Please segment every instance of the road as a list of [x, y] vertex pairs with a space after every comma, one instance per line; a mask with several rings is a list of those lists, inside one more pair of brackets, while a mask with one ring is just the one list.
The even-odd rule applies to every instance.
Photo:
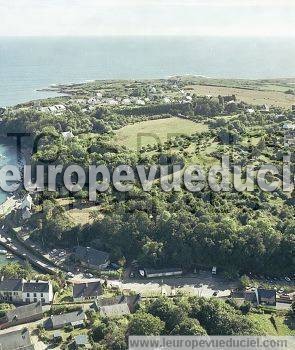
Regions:
[[17, 256], [18, 256], [24, 260], [28, 260], [31, 264], [46, 272], [50, 274], [54, 274], [58, 271], [56, 267], [47, 263], [47, 262], [43, 260], [38, 256], [34, 254], [10, 234], [4, 229], [0, 229], [0, 244]]

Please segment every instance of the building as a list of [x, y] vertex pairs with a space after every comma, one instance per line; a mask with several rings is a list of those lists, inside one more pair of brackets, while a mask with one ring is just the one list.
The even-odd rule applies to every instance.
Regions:
[[261, 108], [260, 112], [265, 113], [269, 113], [270, 111], [270, 107], [268, 105], [264, 104], [262, 107], [262, 110]]
[[78, 246], [74, 248], [74, 253], [75, 259], [79, 261], [83, 266], [94, 269], [99, 269], [101, 270], [106, 268], [109, 264], [110, 263], [109, 254], [105, 252], [101, 251], [88, 247], [86, 247]]
[[169, 97], [165, 97], [163, 100], [164, 103], [166, 104], [170, 104], [171, 103], [171, 99]]
[[30, 303], [40, 301], [44, 304], [50, 304], [53, 299], [53, 292], [52, 283], [49, 281], [31, 281], [29, 282], [25, 282], [23, 285], [23, 302], [28, 303]]
[[255, 112], [255, 110], [251, 108], [249, 108], [245, 111], [250, 114], [254, 114]]
[[23, 329], [11, 332], [9, 332], [0, 335], [0, 349], [3, 350], [34, 350], [35, 348], [31, 341], [29, 330], [27, 328], [23, 328]]
[[32, 208], [33, 202], [32, 198], [30, 194], [27, 194], [25, 198], [23, 200], [21, 204], [21, 209], [25, 210], [27, 207], [30, 211]]
[[181, 269], [176, 268], [158, 269], [150, 269], [144, 268], [143, 270], [139, 269], [139, 273], [142, 277], [151, 278], [162, 277], [175, 276], [179, 276], [183, 274], [183, 270]]
[[295, 146], [295, 125], [293, 124], [285, 124], [283, 125], [284, 133], [284, 146], [286, 147], [291, 146]]
[[125, 98], [122, 100], [122, 104], [125, 105], [130, 105], [131, 104], [131, 100], [129, 98]]
[[93, 306], [92, 307], [95, 311], [99, 312], [101, 307], [117, 305], [122, 304], [127, 304], [128, 308], [131, 313], [135, 312], [137, 307], [139, 304], [141, 300], [141, 295], [139, 294], [135, 294], [137, 295], [124, 296], [126, 295], [121, 295], [110, 298], [100, 298], [94, 302]]
[[130, 310], [127, 304], [128, 303], [119, 303], [121, 304], [117, 304], [104, 306], [99, 307], [99, 312], [101, 317], [114, 318], [124, 316], [130, 314]]
[[253, 303], [257, 305], [263, 305], [276, 306], [276, 292], [275, 290], [259, 288], [250, 291], [246, 291], [244, 295], [244, 299], [249, 302]]
[[44, 304], [50, 304], [53, 299], [53, 292], [52, 283], [49, 281], [26, 281], [22, 279], [2, 279], [0, 283], [0, 300], [3, 301], [22, 304], [23, 303], [35, 303], [40, 301]]
[[91, 344], [89, 343], [88, 336], [86, 334], [82, 334], [74, 337], [74, 341], [70, 346], [69, 348], [72, 349], [78, 349], [82, 348], [89, 349], [91, 348]]
[[0, 283], [0, 300], [4, 302], [22, 303], [23, 299], [23, 286], [24, 280], [22, 279], [2, 279]]
[[62, 132], [62, 135], [65, 140], [68, 140], [73, 138], [74, 136], [72, 132], [73, 131], [68, 131], [66, 132]]
[[12, 310], [7, 311], [5, 316], [0, 319], [0, 329], [4, 329], [10, 327], [26, 323], [33, 322], [40, 320], [43, 317], [42, 304], [40, 300], [39, 302], [31, 304], [18, 307]]
[[57, 113], [55, 114], [63, 112], [67, 109], [66, 108], [64, 105], [58, 104], [60, 105], [54, 105], [46, 107], [40, 107], [40, 111], [46, 113]]
[[258, 304], [273, 306], [276, 306], [276, 290], [274, 290], [258, 288], [256, 292], [257, 294]]
[[94, 281], [96, 282], [91, 282], [75, 284], [73, 286], [73, 298], [74, 302], [79, 302], [87, 300], [96, 300], [100, 296], [103, 294], [103, 289], [101, 283], [98, 281]]
[[84, 321], [86, 320], [86, 316], [84, 312], [81, 310], [77, 311], [76, 311], [59, 315], [54, 315], [44, 322], [44, 328], [54, 330], [63, 328], [67, 326], [71, 326], [75, 328], [85, 327], [84, 326]]

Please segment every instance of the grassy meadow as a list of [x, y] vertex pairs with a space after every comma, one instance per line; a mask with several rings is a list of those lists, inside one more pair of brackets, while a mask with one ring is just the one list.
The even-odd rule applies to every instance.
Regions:
[[142, 146], [151, 145], [158, 143], [167, 141], [171, 137], [173, 138], [180, 135], [191, 135], [195, 133], [207, 131], [208, 130], [208, 126], [202, 123], [196, 123], [192, 121], [174, 117], [171, 118], [152, 120], [136, 123], [122, 128], [116, 132], [116, 137], [115, 139], [118, 144], [133, 149], [137, 149], [138, 145]]

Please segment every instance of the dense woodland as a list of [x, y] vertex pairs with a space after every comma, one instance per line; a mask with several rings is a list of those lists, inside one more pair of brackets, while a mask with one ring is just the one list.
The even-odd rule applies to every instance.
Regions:
[[[124, 259], [129, 263], [135, 259], [141, 264], [153, 267], [176, 266], [189, 270], [199, 267], [218, 266], [231, 276], [248, 272], [276, 275], [293, 273], [295, 262], [295, 232], [294, 197], [278, 190], [270, 194], [257, 189], [253, 192], [239, 193], [233, 190], [229, 192], [213, 193], [207, 188], [197, 193], [191, 193], [183, 189], [179, 192], [165, 193], [156, 185], [150, 193], [145, 193], [138, 185], [129, 193], [120, 193], [113, 189], [98, 195], [97, 208], [93, 215], [93, 222], [83, 226], [78, 226], [69, 219], [67, 211], [55, 201], [60, 196], [65, 198], [68, 194], [62, 191], [58, 194], [46, 193], [36, 196], [35, 202], [44, 210], [33, 215], [29, 222], [34, 239], [57, 244], [71, 247], [78, 239], [81, 244], [92, 245], [99, 249], [110, 251], [114, 260]], [[190, 104], [175, 103], [165, 104], [154, 102], [150, 105], [133, 107], [100, 107], [85, 113], [77, 103], [67, 101], [67, 111], [59, 115], [42, 113], [32, 107], [8, 111], [3, 117], [1, 128], [2, 135], [14, 131], [30, 133], [31, 137], [24, 138], [24, 144], [30, 148], [34, 137], [44, 133], [37, 152], [32, 157], [33, 164], [39, 164], [43, 160], [50, 160], [57, 164], [69, 165], [75, 163], [86, 167], [91, 164], [105, 164], [111, 169], [120, 164], [138, 165], [143, 163], [147, 168], [153, 164], [190, 164], [202, 151], [203, 144], [212, 139], [218, 144], [212, 155], [218, 160], [224, 151], [231, 152], [233, 161], [239, 164], [246, 164], [249, 159], [258, 159], [262, 154], [270, 161], [278, 164], [287, 151], [283, 146], [283, 136], [280, 130], [283, 123], [294, 120], [294, 112], [274, 108], [267, 114], [257, 111], [259, 106], [255, 106], [256, 114], [247, 113], [247, 108], [253, 108], [243, 102], [227, 104], [228, 97], [210, 98], [194, 96]], [[123, 126], [146, 120], [166, 118], [177, 116], [208, 124], [208, 131], [190, 136], [181, 135], [160, 145], [148, 145], [137, 151], [118, 145], [114, 140], [115, 132]], [[73, 196], [87, 206], [87, 189]], [[257, 144], [249, 146], [242, 140], [259, 135], [260, 140]], [[59, 135], [65, 131], [72, 131], [75, 137], [66, 141]], [[185, 150], [190, 144], [195, 147], [194, 156]]]

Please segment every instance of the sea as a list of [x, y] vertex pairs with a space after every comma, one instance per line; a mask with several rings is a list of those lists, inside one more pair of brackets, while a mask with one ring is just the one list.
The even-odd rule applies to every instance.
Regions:
[[[192, 36], [188, 37], [172, 36], [160, 37], [151, 37], [0, 37], [0, 107], [10, 106], [31, 100], [55, 96], [55, 93], [37, 91], [55, 84], [84, 82], [99, 79], [128, 79], [161, 78], [177, 75], [197, 75], [220, 78], [241, 78], [254, 79], [295, 77], [295, 41], [289, 38], [270, 38], [204, 37]], [[11, 162], [14, 155], [6, 146], [0, 144], [0, 154], [6, 158], [0, 158], [0, 165], [6, 162]], [[0, 193], [0, 204], [6, 196]]]

